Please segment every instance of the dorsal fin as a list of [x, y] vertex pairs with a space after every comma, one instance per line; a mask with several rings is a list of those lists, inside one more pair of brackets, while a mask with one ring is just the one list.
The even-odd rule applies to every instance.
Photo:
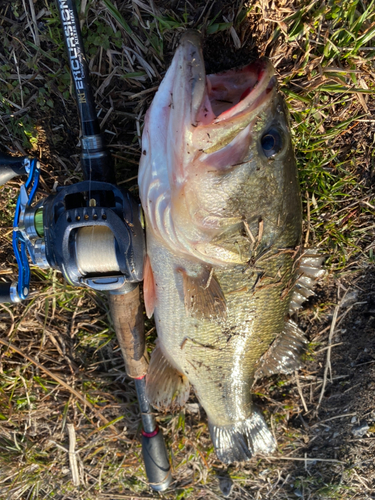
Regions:
[[317, 280], [325, 274], [325, 271], [322, 266], [325, 256], [319, 254], [317, 249], [307, 249], [300, 258], [298, 272], [299, 270], [300, 275], [296, 282], [294, 291], [291, 300], [289, 308], [289, 314], [292, 315], [297, 312], [297, 311], [308, 298], [314, 294], [313, 288]]
[[255, 378], [259, 378], [269, 376], [276, 373], [283, 373], [287, 374], [301, 367], [302, 364], [301, 357], [305, 350], [307, 341], [302, 332], [292, 320], [289, 320], [286, 324], [283, 331], [275, 340], [263, 357], [260, 365], [255, 374]]

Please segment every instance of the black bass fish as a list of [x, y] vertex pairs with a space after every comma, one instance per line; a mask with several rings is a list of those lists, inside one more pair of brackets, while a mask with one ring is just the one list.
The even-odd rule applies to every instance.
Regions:
[[287, 373], [299, 367], [305, 339], [290, 316], [312, 292], [313, 281], [320, 273], [321, 258], [315, 253], [306, 256], [301, 254], [302, 210], [296, 163], [291, 142], [287, 110], [277, 88], [273, 67], [268, 61], [260, 60], [242, 68], [206, 76], [199, 34], [188, 31], [183, 37], [172, 62], [147, 114], [142, 140], [142, 156], [139, 175], [140, 194], [147, 225], [147, 259], [145, 269], [144, 293], [147, 315], [154, 313], [158, 337], [157, 346], [152, 354], [147, 381], [148, 398], [155, 407], [166, 408], [183, 405], [188, 398], [191, 385], [207, 414], [210, 432], [219, 459], [227, 463], [249, 459], [255, 453], [271, 453], [277, 444], [261, 414], [253, 405], [250, 391], [255, 378], [278, 372]]

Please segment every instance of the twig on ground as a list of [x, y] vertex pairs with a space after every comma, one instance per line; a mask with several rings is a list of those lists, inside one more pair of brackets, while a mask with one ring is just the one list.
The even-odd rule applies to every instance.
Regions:
[[340, 302], [335, 308], [330, 329], [328, 341], [328, 347], [327, 351], [326, 362], [324, 372], [323, 383], [319, 399], [316, 410], [319, 408], [323, 398], [327, 382], [328, 370], [330, 374], [330, 378], [332, 377], [331, 364], [331, 356], [332, 340], [336, 325], [338, 313], [340, 308]]
[[308, 248], [309, 237], [310, 233], [310, 223], [311, 225], [310, 216], [310, 203], [309, 194], [307, 190], [306, 193], [306, 197], [307, 215], [307, 227], [305, 239], [305, 248]]
[[77, 460], [77, 456], [75, 448], [76, 446], [76, 436], [74, 426], [73, 424], [67, 424], [67, 426], [69, 437], [69, 461], [72, 474], [72, 478], [74, 486], [80, 486], [80, 481]]
[[326, 350], [330, 348], [332, 348], [336, 346], [344, 344], [346, 342], [337, 342], [339, 343], [331, 344], [331, 346], [326, 346], [316, 351], [314, 351], [314, 353], [315, 355]]
[[308, 462], [306, 461], [313, 462], [327, 462], [339, 464], [345, 464], [345, 462], [334, 459], [313, 458], [309, 457], [296, 457], [274, 456], [265, 456], [259, 455], [260, 458], [267, 460], [286, 460], [297, 461]]
[[12, 334], [15, 326], [15, 319], [13, 313], [10, 308], [5, 305], [6, 304], [0, 304], [1, 308], [5, 310], [9, 315], [11, 319], [11, 325], [7, 334], [8, 338], [11, 337]]
[[311, 426], [312, 428], [316, 426], [321, 425], [326, 422], [336, 419], [345, 417], [356, 416], [356, 413], [352, 413], [348, 414], [344, 414], [335, 416], [324, 420], [316, 423]]
[[85, 21], [85, 13], [87, 4], [87, 0], [83, 0], [81, 1], [80, 14], [80, 28], [82, 29], [84, 25]]
[[154, 496], [150, 496], [136, 495], [132, 493], [129, 492], [129, 494], [102, 494], [98, 497], [98, 500], [127, 500], [125, 499], [138, 500], [151, 499], [155, 498]]
[[298, 374], [298, 372], [296, 369], [295, 373], [297, 389], [299, 394], [304, 408], [306, 413], [308, 413], [308, 410], [305, 399], [304, 398], [301, 386]]
[[[340, 326], [339, 325], [348, 313], [357, 305], [361, 305], [367, 302], [356, 302], [350, 306], [338, 317], [336, 326]], [[320, 336], [332, 327], [330, 326], [332, 325], [328, 326], [316, 334], [314, 338], [313, 339], [314, 341]]]

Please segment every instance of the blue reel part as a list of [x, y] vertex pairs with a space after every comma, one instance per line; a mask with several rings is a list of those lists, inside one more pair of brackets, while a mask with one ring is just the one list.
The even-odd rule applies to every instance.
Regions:
[[12, 237], [13, 248], [19, 270], [17, 288], [17, 292], [20, 299], [23, 300], [27, 298], [29, 292], [30, 280], [30, 268], [27, 255], [28, 239], [26, 235], [20, 230], [19, 226], [21, 217], [25, 212], [26, 208], [30, 207], [38, 188], [40, 173], [40, 164], [36, 159], [32, 159], [26, 167], [26, 171], [28, 171], [28, 177], [26, 183], [21, 186], [20, 194], [17, 201], [13, 226], [13, 239]]

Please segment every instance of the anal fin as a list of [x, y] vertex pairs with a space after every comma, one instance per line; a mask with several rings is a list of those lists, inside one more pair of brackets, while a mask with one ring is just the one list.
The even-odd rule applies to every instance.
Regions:
[[248, 460], [255, 454], [260, 453], [268, 454], [275, 450], [276, 443], [261, 414], [258, 410], [253, 409], [252, 414], [245, 420], [237, 422], [231, 425], [218, 426], [213, 424], [209, 421], [209, 429], [216, 453], [219, 459], [226, 464]]
[[301, 357], [305, 350], [307, 342], [302, 332], [292, 320], [288, 320], [282, 333], [277, 337], [263, 357], [261, 361], [261, 364], [255, 374], [255, 378], [260, 378], [278, 373], [288, 374], [300, 368], [302, 364]]
[[156, 347], [152, 353], [147, 375], [146, 376], [146, 395], [151, 405], [159, 409], [170, 409], [179, 408], [185, 404], [189, 396], [190, 386], [188, 379], [181, 373], [171, 365], [162, 352], [157, 340]]
[[190, 276], [184, 269], [180, 269], [183, 279], [184, 301], [186, 314], [199, 319], [226, 319], [226, 301], [221, 287], [213, 273], [213, 269], [206, 269], [198, 276]]

